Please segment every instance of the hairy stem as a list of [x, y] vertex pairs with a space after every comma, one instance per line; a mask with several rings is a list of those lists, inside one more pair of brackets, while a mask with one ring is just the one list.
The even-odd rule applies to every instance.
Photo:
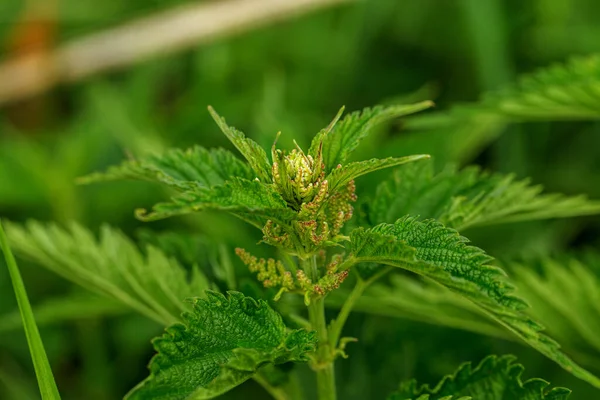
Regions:
[[[324, 298], [321, 297], [316, 299], [312, 299], [308, 308], [309, 318], [312, 328], [317, 332], [318, 344], [316, 358], [313, 364], [317, 379], [317, 391], [319, 400], [333, 400], [337, 399], [336, 392], [334, 365], [332, 348], [330, 344], [325, 316], [325, 305]], [[315, 282], [318, 278], [318, 271], [315, 256], [312, 256], [302, 263], [305, 271]]]
[[329, 343], [325, 314], [324, 302], [323, 297], [319, 299], [313, 299], [309, 307], [309, 314], [312, 326], [317, 332], [318, 339], [317, 358], [314, 366], [317, 376], [317, 388], [319, 400], [336, 400], [336, 394], [334, 368], [331, 347]]

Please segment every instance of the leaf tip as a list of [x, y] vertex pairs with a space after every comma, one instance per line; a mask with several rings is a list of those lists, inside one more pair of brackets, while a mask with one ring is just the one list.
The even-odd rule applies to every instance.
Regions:
[[208, 105], [207, 108], [208, 111], [211, 116], [215, 122], [219, 123], [222, 118], [211, 105]]
[[143, 208], [139, 208], [134, 211], [134, 215], [136, 219], [146, 222], [148, 222], [153, 220], [152, 213], [149, 213], [147, 209]]

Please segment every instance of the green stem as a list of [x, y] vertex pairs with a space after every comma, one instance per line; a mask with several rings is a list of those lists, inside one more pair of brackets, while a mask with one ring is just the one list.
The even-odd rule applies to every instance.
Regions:
[[387, 273], [393, 268], [390, 267], [384, 267], [377, 273], [365, 281], [359, 277], [354, 288], [342, 306], [336, 319], [331, 323], [330, 327], [329, 336], [330, 346], [335, 349], [338, 345], [339, 340], [345, 323], [357, 300], [361, 297], [365, 290], [367, 288], [375, 281]]
[[312, 299], [309, 309], [309, 319], [314, 330], [316, 330], [318, 339], [317, 358], [314, 367], [317, 377], [317, 388], [319, 400], [336, 400], [336, 394], [333, 357], [329, 341], [327, 327], [325, 319], [325, 315], [324, 298]]
[[343, 305], [336, 319], [330, 324], [330, 344], [333, 348], [337, 348], [341, 333], [347, 319], [355, 303], [363, 293], [367, 286], [364, 280], [359, 278], [355, 286]]
[[[318, 400], [336, 400], [336, 393], [334, 363], [333, 353], [328, 336], [328, 331], [325, 316], [325, 304], [323, 296], [315, 299], [312, 299], [308, 308], [309, 318], [312, 327], [317, 333], [318, 341], [316, 358], [312, 366], [316, 373]], [[318, 271], [315, 256], [312, 256], [303, 262], [303, 266], [306, 273], [310, 275], [314, 283], [318, 278]]]

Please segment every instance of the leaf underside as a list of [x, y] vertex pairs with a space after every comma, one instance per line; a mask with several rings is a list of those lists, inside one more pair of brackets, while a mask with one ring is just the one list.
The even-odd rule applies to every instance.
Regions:
[[160, 323], [166, 325], [179, 321], [179, 315], [189, 307], [182, 301], [188, 297], [197, 295], [208, 288], [209, 283], [201, 272], [196, 268], [189, 274], [176, 261], [165, 256], [163, 252], [152, 246], [147, 246], [145, 254], [128, 238], [121, 232], [108, 226], [101, 227], [98, 240], [89, 230], [78, 224], [72, 222], [67, 230], [55, 224], [43, 224], [39, 222], [31, 221], [24, 226], [12, 223], [7, 224], [7, 235], [16, 253], [32, 260], [69, 280], [87, 289], [108, 297], [113, 298]]
[[356, 261], [388, 265], [401, 268], [423, 276], [447, 288], [472, 302], [488, 315], [537, 350], [556, 362], [571, 373], [595, 386], [600, 387], [599, 379], [575, 363], [560, 351], [559, 345], [541, 332], [543, 328], [523, 312], [527, 307], [525, 301], [511, 293], [514, 287], [504, 280], [505, 274], [501, 269], [489, 265], [491, 258], [478, 248], [467, 245], [467, 239], [461, 236], [454, 230], [446, 227], [434, 220], [420, 221], [411, 217], [405, 217], [392, 224], [382, 224], [370, 229], [358, 228], [351, 233], [351, 248]]
[[487, 356], [474, 370], [469, 362], [460, 366], [456, 372], [443, 378], [436, 386], [432, 388], [426, 385], [419, 387], [415, 380], [402, 384], [397, 392], [388, 397], [388, 400], [567, 400], [571, 391], [565, 388], [548, 388], [549, 383], [541, 379], [534, 378], [522, 383], [521, 378], [524, 369], [522, 365], [513, 363], [517, 359], [513, 356]]
[[[403, 318], [425, 323], [450, 327], [508, 340], [516, 340], [515, 336], [494, 321], [489, 319], [482, 310], [469, 301], [453, 292], [430, 281], [399, 273], [389, 275], [389, 282], [371, 284], [353, 306], [353, 311], [396, 318]], [[338, 308], [342, 306], [349, 292], [342, 288], [328, 296], [327, 301], [329, 306]], [[375, 266], [376, 271], [379, 267]]]
[[[540, 261], [505, 265], [511, 273], [511, 280], [518, 289], [518, 293], [532, 306], [525, 311], [548, 327], [548, 332], [555, 338], [581, 363], [591, 367], [600, 365], [600, 340], [597, 333], [600, 329], [600, 257], [593, 253], [586, 253], [576, 258], [541, 259]], [[434, 283], [403, 274], [392, 274], [388, 282], [371, 285], [356, 303], [354, 307], [355, 311], [398, 318], [402, 318], [459, 329], [508, 340], [517, 339], [510, 332], [487, 318], [481, 318], [486, 315], [470, 301]], [[328, 296], [328, 302], [330, 306], [340, 307], [349, 293], [341, 289]]]
[[564, 344], [569, 342], [569, 348], [576, 349], [578, 354], [583, 356], [582, 360], [588, 357], [594, 357], [588, 361], [592, 365], [600, 365], [600, 338], [598, 334], [600, 330], [600, 258], [597, 254], [589, 253], [579, 258], [553, 259], [545, 259], [537, 263], [530, 263], [526, 265], [516, 264], [511, 265], [511, 270], [520, 292], [532, 306], [530, 313], [540, 320], [547, 323], [551, 332]]
[[248, 379], [263, 366], [295, 361], [306, 361], [308, 353], [314, 351], [316, 341], [314, 332], [302, 330], [288, 331], [280, 316], [262, 300], [255, 300], [238, 292], [228, 292], [227, 296], [214, 292], [206, 292], [206, 299], [193, 299], [193, 311], [183, 315], [184, 324], [176, 324], [168, 328], [163, 336], [153, 340], [157, 353], [149, 364], [150, 375], [126, 396], [127, 400], [150, 399], [160, 400], [207, 399], [217, 397]]

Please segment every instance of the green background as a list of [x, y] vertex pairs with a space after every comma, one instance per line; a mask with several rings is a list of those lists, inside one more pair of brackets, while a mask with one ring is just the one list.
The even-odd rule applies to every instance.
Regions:
[[[210, 103], [231, 123], [268, 148], [280, 130], [282, 147], [291, 146], [293, 137], [306, 149], [311, 137], [332, 118], [342, 104], [349, 111], [376, 104], [435, 100], [436, 110], [379, 129], [361, 147], [356, 158], [431, 153], [437, 166], [477, 164], [496, 172], [511, 172], [544, 185], [547, 190], [600, 198], [600, 123], [596, 121], [544, 121], [488, 126], [482, 120], [457, 118], [445, 112], [460, 104], [477, 101], [484, 94], [516, 81], [519, 75], [577, 56], [600, 52], [600, 4], [595, 0], [370, 0], [334, 7], [221, 39], [171, 55], [143, 61], [123, 69], [57, 88], [37, 97], [0, 106], [0, 216], [17, 222], [32, 219], [80, 222], [96, 230], [102, 222], [117, 226], [134, 237], [143, 237], [143, 232], [171, 230], [210, 235], [212, 241], [222, 241], [230, 251], [239, 244], [251, 247], [260, 237], [259, 233], [219, 213], [146, 224], [133, 218], [134, 208], [148, 206], [165, 197], [164, 191], [142, 183], [103, 183], [90, 186], [75, 186], [74, 179], [120, 161], [127, 156], [196, 144], [231, 148], [205, 110]], [[146, 365], [153, 353], [149, 340], [164, 328], [120, 307], [100, 307], [68, 312], [68, 306], [83, 290], [40, 267], [19, 260], [32, 305], [46, 308], [39, 326], [63, 399], [117, 399], [147, 375]], [[539, 377], [574, 390], [573, 400], [597, 398], [598, 391], [567, 374], [541, 355], [519, 344], [420, 321], [356, 313], [351, 317], [345, 335], [361, 338], [358, 344], [349, 344], [349, 359], [336, 362], [340, 399], [382, 398], [404, 380], [413, 377], [433, 383], [468, 359], [477, 362], [488, 354], [515, 353], [526, 368], [526, 377]], [[35, 22], [23, 15], [36, 4], [5, 0], [0, 3], [0, 53], [6, 60], [23, 50], [18, 39], [31, 35], [40, 46], [54, 46], [185, 2], [181, 1], [55, 0], [48, 18]], [[567, 252], [577, 254], [600, 246], [600, 217], [513, 224], [466, 232], [466, 236], [501, 261], [523, 261]], [[39, 398], [26, 342], [15, 314], [16, 304], [5, 267], [0, 269], [0, 398], [10, 400]], [[267, 398], [259, 387], [250, 382], [228, 394], [226, 398]], [[358, 180], [359, 196], [372, 190], [373, 179]], [[600, 365], [587, 365], [595, 374], [600, 373]], [[600, 263], [589, 266], [600, 275]]]

